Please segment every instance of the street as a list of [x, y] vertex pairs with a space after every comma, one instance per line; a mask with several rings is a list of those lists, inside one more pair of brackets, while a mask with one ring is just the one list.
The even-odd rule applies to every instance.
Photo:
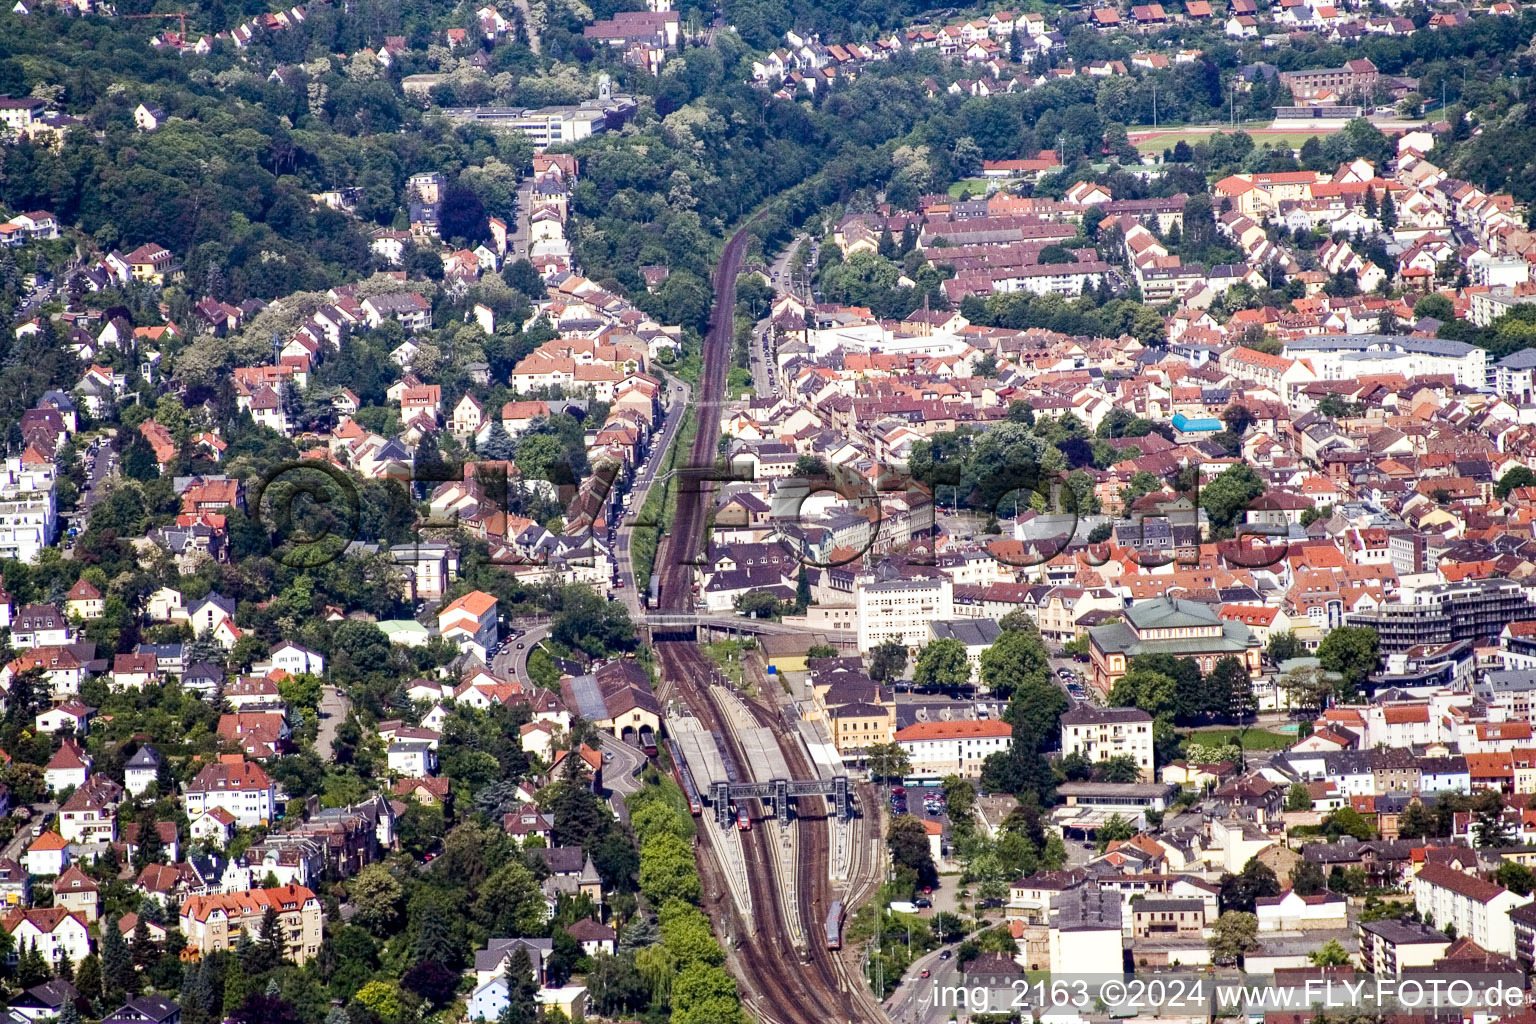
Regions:
[[618, 566], [619, 598], [624, 601], [634, 622], [641, 618], [643, 593], [648, 589], [649, 581], [635, 580], [631, 555], [631, 544], [636, 517], [648, 498], [650, 489], [657, 481], [657, 472], [681, 427], [684, 411], [691, 401], [691, 390], [686, 383], [673, 380], [669, 386], [669, 397], [662, 431], [653, 440], [647, 456], [637, 469], [631, 488], [630, 508], [621, 521], [613, 545], [614, 556]]
[[549, 635], [550, 626], [546, 624], [534, 627], [519, 635], [509, 638], [491, 660], [490, 671], [498, 677], [529, 687], [534, 685], [527, 672], [527, 660], [533, 649]]
[[0, 858], [11, 860], [20, 863], [24, 863], [25, 851], [35, 838], [32, 832], [33, 824], [41, 822], [46, 818], [50, 820], [49, 829], [54, 827], [51, 823], [52, 816], [58, 811], [58, 805], [55, 801], [30, 805], [33, 815], [30, 822], [17, 821], [17, 832], [0, 853]]
[[[759, 399], [775, 394], [774, 353], [769, 352], [767, 339], [769, 319], [765, 317], [755, 325], [749, 347], [750, 362], [755, 394]], [[791, 292], [787, 275], [789, 261], [802, 242], [810, 240], [810, 236], [801, 234], [775, 258], [770, 268], [770, 277], [776, 299]]]
[[328, 762], [332, 760], [334, 740], [339, 726], [348, 714], [350, 705], [346, 695], [338, 688], [327, 683], [322, 689], [322, 693], [318, 708], [319, 712], [319, 722], [316, 741], [316, 753], [322, 761]]
[[[77, 510], [62, 520], [61, 529], [66, 531], [72, 525], [82, 533], [88, 524], [91, 510], [107, 493], [111, 479], [117, 471], [116, 454], [112, 447], [114, 429], [109, 435], [99, 439], [94, 448], [89, 447], [82, 453], [86, 474], [86, 485], [81, 494]], [[66, 537], [63, 547], [63, 558], [73, 558], [74, 541]]]

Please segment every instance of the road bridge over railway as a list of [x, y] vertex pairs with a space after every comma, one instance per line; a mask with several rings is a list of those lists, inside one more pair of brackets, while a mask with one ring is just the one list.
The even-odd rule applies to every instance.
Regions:
[[851, 790], [847, 776], [839, 775], [828, 779], [802, 780], [780, 779], [764, 782], [717, 782], [711, 788], [711, 800], [717, 821], [723, 827], [730, 827], [737, 820], [731, 809], [732, 801], [754, 798], [773, 802], [778, 822], [786, 825], [789, 821], [789, 799], [816, 795], [829, 799], [840, 821], [849, 821], [852, 816]]

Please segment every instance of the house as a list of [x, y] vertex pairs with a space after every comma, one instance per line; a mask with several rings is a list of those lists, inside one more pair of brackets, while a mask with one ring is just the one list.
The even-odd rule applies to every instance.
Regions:
[[[181, 1024], [181, 1008], [174, 1002], [161, 996], [136, 996], [104, 1018], [101, 1024]], [[123, 934], [130, 934], [133, 929], [128, 927]], [[120, 923], [121, 930], [125, 923]]]
[[65, 611], [67, 615], [84, 620], [99, 618], [104, 612], [104, 598], [100, 591], [86, 579], [80, 578], [66, 595]]
[[1082, 754], [1091, 764], [1124, 756], [1132, 758], [1139, 768], [1142, 781], [1154, 780], [1152, 715], [1139, 709], [1122, 707], [1100, 708], [1084, 703], [1068, 711], [1060, 718], [1061, 736], [1060, 742], [1063, 755]]
[[539, 810], [537, 806], [528, 802], [514, 811], [506, 813], [503, 817], [503, 828], [520, 847], [530, 837], [536, 837], [548, 846], [553, 829], [552, 819]]
[[88, 732], [90, 720], [95, 716], [96, 709], [87, 706], [77, 700], [69, 700], [36, 716], [36, 728], [38, 732], [52, 734], [67, 730], [72, 730], [75, 736], [83, 738]]
[[1011, 747], [1013, 731], [1009, 724], [995, 720], [967, 721], [920, 721], [897, 731], [893, 739], [911, 760], [911, 775], [938, 777], [953, 775], [972, 778], [979, 778], [983, 761], [993, 753], [1005, 752]]
[[74, 791], [59, 809], [59, 831], [66, 841], [84, 844], [113, 841], [116, 837], [116, 810], [122, 798], [123, 790], [115, 781], [103, 775], [96, 775]]
[[592, 918], [584, 918], [566, 926], [566, 930], [580, 945], [585, 955], [594, 957], [600, 954], [612, 955], [616, 952], [617, 938], [614, 929]]
[[278, 797], [276, 784], [261, 767], [239, 755], [221, 755], [218, 762], [204, 767], [186, 788], [185, 796], [186, 810], [189, 818], [195, 818], [215, 808], [224, 808], [243, 828], [266, 824], [274, 818]]
[[294, 643], [285, 641], [272, 650], [269, 660], [272, 669], [281, 669], [291, 675], [308, 674], [322, 677], [325, 672], [324, 659], [320, 654]]
[[9, 1001], [9, 1010], [15, 1015], [35, 1024], [57, 1018], [66, 1003], [73, 1003], [81, 995], [69, 980], [61, 978], [55, 978], [30, 989]]
[[78, 915], [88, 923], [95, 921], [99, 915], [100, 899], [100, 887], [76, 866], [72, 865], [53, 882], [54, 906]]
[[47, 877], [62, 874], [69, 864], [68, 842], [58, 833], [53, 831], [46, 831], [28, 846], [26, 854], [26, 869], [30, 876]]
[[78, 787], [84, 785], [90, 773], [92, 760], [73, 738], [66, 737], [60, 747], [45, 766], [44, 773], [45, 784], [49, 791], [56, 793], [71, 787]]
[[151, 784], [157, 784], [161, 762], [161, 757], [153, 747], [144, 744], [124, 764], [124, 772], [125, 788], [132, 796], [137, 797], [143, 794]]
[[89, 924], [79, 916], [61, 907], [13, 909], [0, 924], [11, 937], [12, 949], [10, 956], [12, 964], [19, 960], [19, 950], [30, 947], [40, 953], [48, 964], [55, 967], [66, 959], [76, 968], [90, 952]]
[[152, 132], [164, 122], [166, 115], [163, 108], [155, 104], [141, 103], [134, 110], [134, 121], [139, 130], [147, 132]]
[[489, 594], [476, 590], [457, 598], [437, 614], [439, 634], [444, 639], [455, 644], [463, 651], [472, 652], [484, 662], [489, 660], [489, 652], [495, 645], [498, 635], [497, 600]]
[[223, 850], [234, 837], [237, 822], [234, 816], [220, 805], [192, 818], [189, 825], [189, 834], [194, 842], [206, 843]]
[[1346, 916], [1347, 900], [1341, 895], [1326, 891], [1302, 897], [1292, 890], [1275, 897], [1263, 897], [1256, 900], [1255, 911], [1258, 918], [1260, 931], [1294, 931], [1312, 929], [1341, 929], [1347, 926]]
[[203, 954], [234, 948], [242, 932], [254, 939], [260, 937], [267, 909], [276, 911], [281, 926], [284, 957], [302, 965], [318, 953], [323, 933], [323, 913], [320, 899], [306, 887], [290, 884], [279, 888], [245, 890], [237, 892], [191, 896], [181, 903], [179, 915], [180, 927], [188, 942], [188, 948]]

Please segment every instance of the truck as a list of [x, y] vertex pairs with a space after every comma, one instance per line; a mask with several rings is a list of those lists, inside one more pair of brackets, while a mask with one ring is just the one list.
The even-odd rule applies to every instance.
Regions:
[[914, 902], [907, 901], [892, 901], [889, 905], [889, 909], [893, 912], [898, 913], [917, 914], [919, 909]]

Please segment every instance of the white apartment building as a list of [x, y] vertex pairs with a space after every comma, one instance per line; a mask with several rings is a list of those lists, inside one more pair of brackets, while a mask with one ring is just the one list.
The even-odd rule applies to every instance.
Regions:
[[998, 720], [960, 721], [919, 722], [895, 732], [894, 740], [909, 756], [911, 776], [943, 777], [951, 774], [974, 778], [980, 776], [983, 762], [989, 755], [1010, 749], [1012, 741], [1012, 726]]
[[1151, 715], [1141, 709], [1116, 707], [1102, 708], [1080, 705], [1061, 716], [1061, 748], [1063, 755], [1081, 753], [1092, 763], [1123, 756], [1132, 757], [1140, 770], [1142, 782], [1154, 782], [1153, 720]]
[[1513, 957], [1516, 951], [1515, 929], [1509, 911], [1531, 902], [1531, 896], [1521, 896], [1493, 883], [1459, 871], [1445, 865], [1431, 863], [1421, 868], [1411, 882], [1416, 909], [1427, 924], [1440, 930], [1452, 925], [1458, 937], [1468, 938], [1490, 952]]
[[206, 766], [188, 786], [185, 793], [187, 818], [194, 819], [216, 807], [224, 808], [243, 827], [252, 827], [273, 821], [277, 799], [277, 786], [259, 765], [247, 761], [240, 755], [223, 755], [218, 763]]
[[1400, 373], [1408, 377], [1445, 374], [1453, 376], [1458, 384], [1472, 388], [1482, 388], [1488, 384], [1487, 351], [1465, 343], [1443, 339], [1373, 334], [1307, 336], [1288, 341], [1282, 352], [1287, 359], [1307, 359], [1321, 380], [1353, 380], [1365, 375]]
[[947, 577], [904, 579], [857, 584], [855, 590], [858, 619], [858, 645], [862, 654], [886, 642], [900, 643], [915, 651], [929, 641], [931, 621], [953, 619], [953, 582]]
[[1122, 971], [1123, 949], [1123, 902], [1119, 893], [1091, 883], [1061, 893], [1053, 902], [1049, 931], [1050, 970], [1053, 974], [1064, 975], [1099, 971], [1118, 975]]
[[0, 558], [13, 558], [28, 563], [36, 562], [43, 548], [54, 542], [58, 523], [55, 488], [56, 469], [53, 462], [24, 462], [22, 456], [5, 459], [4, 468], [0, 472]]

